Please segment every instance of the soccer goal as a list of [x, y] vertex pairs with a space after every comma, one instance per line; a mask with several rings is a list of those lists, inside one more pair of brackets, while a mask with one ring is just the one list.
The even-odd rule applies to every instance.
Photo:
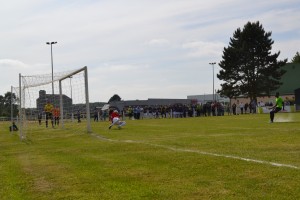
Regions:
[[83, 68], [71, 71], [57, 73], [53, 74], [33, 75], [29, 76], [19, 74], [19, 87], [15, 88], [12, 87], [12, 93], [16, 93], [16, 102], [18, 105], [18, 115], [11, 118], [18, 122], [19, 127], [20, 137], [22, 139], [26, 138], [31, 131], [40, 131], [45, 128], [49, 129], [54, 128], [54, 129], [61, 128], [75, 133], [78, 132], [91, 132], [89, 100], [88, 79], [87, 67], [83, 67]]

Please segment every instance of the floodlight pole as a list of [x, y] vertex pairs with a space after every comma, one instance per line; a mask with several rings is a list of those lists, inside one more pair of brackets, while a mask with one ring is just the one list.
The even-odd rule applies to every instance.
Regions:
[[212, 62], [208, 64], [212, 65], [213, 73], [213, 102], [215, 102], [215, 96], [214, 83], [214, 66], [216, 63], [217, 62]]
[[52, 95], [54, 99], [54, 84], [53, 79], [54, 81], [53, 74], [53, 55], [52, 46], [53, 44], [57, 44], [57, 42], [46, 42], [46, 44], [51, 46], [51, 62], [52, 76]]

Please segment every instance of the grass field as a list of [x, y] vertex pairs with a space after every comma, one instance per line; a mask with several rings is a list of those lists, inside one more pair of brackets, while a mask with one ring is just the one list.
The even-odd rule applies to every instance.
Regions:
[[28, 140], [21, 141], [16, 133], [12, 134], [8, 132], [8, 123], [0, 122], [0, 200], [29, 200], [36, 199], [41, 200], [74, 199], [78, 200], [121, 199], [225, 199], [290, 199], [300, 199], [300, 113], [280, 113], [275, 115], [275, 123], [269, 124], [269, 116], [265, 114], [198, 118], [131, 120], [127, 120], [127, 125], [121, 130], [114, 128], [108, 130], [109, 122], [92, 122], [93, 133], [81, 133], [77, 131], [72, 132], [59, 129], [46, 128], [34, 125]]

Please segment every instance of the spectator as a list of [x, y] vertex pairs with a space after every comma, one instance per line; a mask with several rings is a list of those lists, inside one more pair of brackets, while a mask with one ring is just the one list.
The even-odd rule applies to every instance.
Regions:
[[234, 102], [232, 105], [232, 109], [233, 115], [234, 115], [238, 114], [236, 112], [236, 104]]
[[12, 124], [9, 128], [10, 132], [14, 131], [18, 131], [18, 127], [16, 126], [15, 122], [12, 122]]
[[240, 106], [239, 104], [240, 109], [240, 113], [243, 114], [244, 106], [243, 102], [240, 102]]

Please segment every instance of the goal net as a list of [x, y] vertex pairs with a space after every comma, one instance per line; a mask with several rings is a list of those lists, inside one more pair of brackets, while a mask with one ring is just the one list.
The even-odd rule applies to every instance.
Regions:
[[75, 132], [91, 132], [88, 84], [87, 67], [83, 67], [83, 68], [76, 70], [51, 74], [35, 75], [28, 76], [19, 74], [19, 87], [15, 88], [12, 87], [12, 91], [16, 96], [16, 102], [18, 105], [18, 115], [11, 118], [18, 122], [20, 135], [21, 139], [27, 138], [34, 131], [42, 131], [42, 129], [54, 129], [61, 128], [67, 131]]

